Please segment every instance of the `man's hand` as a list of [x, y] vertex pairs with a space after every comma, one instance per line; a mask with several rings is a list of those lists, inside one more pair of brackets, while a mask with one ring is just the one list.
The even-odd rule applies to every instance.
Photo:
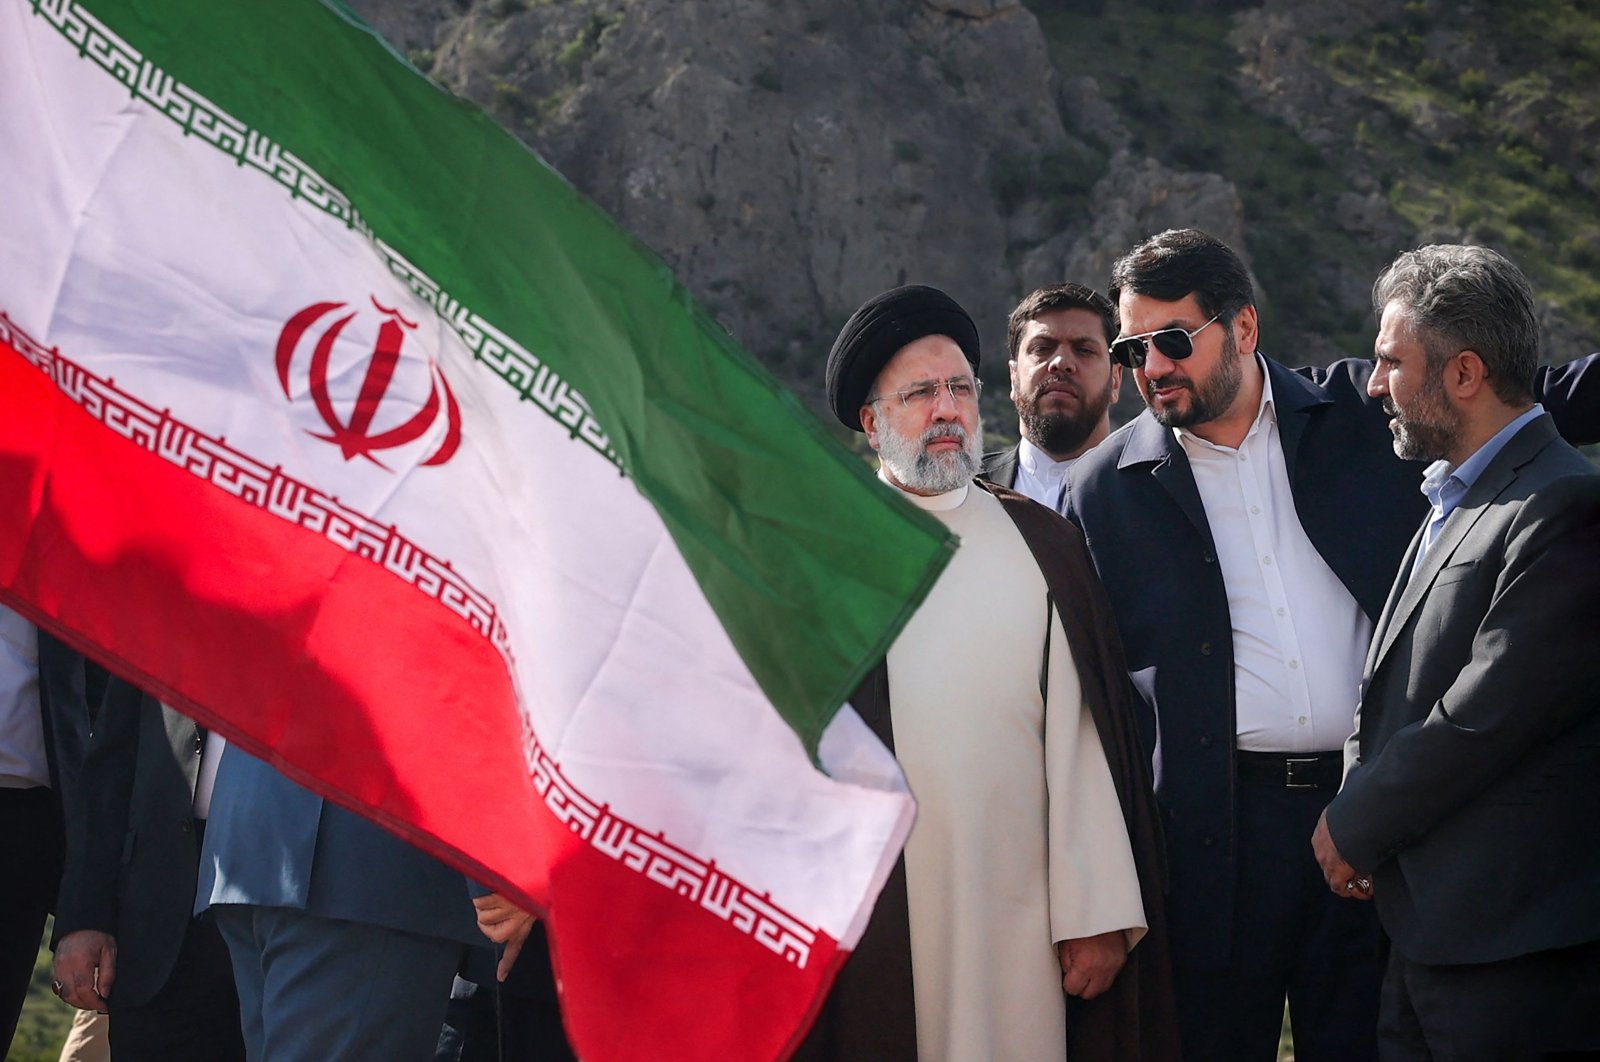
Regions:
[[1358, 900], [1369, 900], [1373, 897], [1372, 879], [1362, 875], [1340, 856], [1327, 825], [1325, 811], [1320, 817], [1311, 839], [1314, 853], [1328, 885], [1335, 895]]
[[505, 947], [497, 964], [496, 976], [499, 981], [505, 981], [536, 921], [536, 916], [517, 907], [498, 893], [474, 899], [478, 927], [488, 939]]
[[62, 1000], [79, 1009], [106, 1012], [115, 979], [117, 945], [113, 936], [96, 930], [77, 930], [59, 940], [54, 958], [53, 975], [60, 988], [57, 994]]
[[1063, 974], [1063, 988], [1066, 993], [1086, 1000], [1096, 998], [1110, 987], [1125, 963], [1127, 952], [1126, 933], [1122, 930], [1115, 930], [1088, 937], [1057, 942], [1058, 957]]

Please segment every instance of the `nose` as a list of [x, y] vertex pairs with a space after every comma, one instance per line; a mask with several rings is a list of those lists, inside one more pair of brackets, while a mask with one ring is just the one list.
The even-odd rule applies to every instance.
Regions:
[[1171, 373], [1175, 363], [1158, 349], [1155, 344], [1145, 339], [1145, 363], [1143, 371], [1147, 378], [1161, 379]]
[[1375, 363], [1374, 370], [1367, 382], [1366, 391], [1370, 397], [1379, 398], [1388, 395], [1389, 391], [1387, 383], [1388, 369], [1381, 360]]
[[939, 386], [935, 398], [933, 409], [933, 420], [941, 422], [952, 421], [958, 419], [959, 406], [953, 396], [949, 385], [946, 383]]
[[1075, 371], [1075, 360], [1067, 356], [1064, 348], [1058, 348], [1047, 362], [1046, 367], [1049, 372], [1054, 373], [1071, 372]]

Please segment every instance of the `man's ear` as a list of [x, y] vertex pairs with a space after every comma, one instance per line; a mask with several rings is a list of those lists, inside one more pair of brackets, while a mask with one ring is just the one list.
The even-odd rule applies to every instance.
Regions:
[[879, 442], [877, 433], [876, 414], [875, 407], [869, 403], [861, 407], [858, 415], [869, 444], [874, 451], [879, 451]]
[[1447, 360], [1443, 369], [1443, 387], [1449, 395], [1461, 401], [1472, 400], [1488, 383], [1489, 369], [1479, 354], [1472, 350], [1464, 350]]
[[1233, 326], [1236, 331], [1236, 340], [1238, 348], [1242, 354], [1254, 354], [1257, 349], [1259, 334], [1259, 321], [1256, 307], [1252, 304], [1244, 307], [1234, 316]]
[[1018, 398], [1018, 366], [1016, 358], [1012, 357], [1008, 362], [1009, 392], [1009, 397], [1013, 405], [1017, 404]]
[[1111, 400], [1113, 404], [1119, 400], [1122, 381], [1122, 365], [1114, 359], [1112, 359], [1110, 380], [1111, 384]]

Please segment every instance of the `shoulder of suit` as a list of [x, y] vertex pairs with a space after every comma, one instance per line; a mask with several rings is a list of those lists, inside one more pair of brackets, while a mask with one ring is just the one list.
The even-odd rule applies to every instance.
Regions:
[[[1579, 452], [1559, 440], [1552, 445], [1560, 449], [1545, 465], [1541, 475], [1528, 496], [1530, 502], [1537, 499], [1543, 508], [1556, 508], [1569, 506], [1584, 507], [1600, 505], [1600, 472]], [[1539, 461], [1531, 466], [1538, 470]]]
[[1150, 415], [1145, 411], [1114, 431], [1107, 437], [1076, 460], [1067, 474], [1068, 484], [1085, 483], [1092, 477], [1114, 474], [1117, 470], [1129, 442], [1141, 421]]
[[1357, 358], [1343, 358], [1321, 366], [1306, 366], [1291, 368], [1270, 358], [1269, 362], [1276, 365], [1285, 372], [1299, 376], [1327, 392], [1334, 398], [1346, 397], [1368, 402], [1366, 386], [1376, 364], [1371, 359]]
[[992, 472], [1010, 461], [1016, 459], [1018, 446], [1014, 445], [1007, 448], [987, 452], [983, 454], [981, 461], [981, 470], [985, 473]]
[[[1531, 480], [1520, 498], [1509, 499], [1516, 506], [1507, 531], [1512, 541], [1541, 542], [1551, 535], [1559, 535], [1585, 528], [1600, 532], [1600, 473], [1574, 450], [1582, 465], [1575, 465], [1563, 451], [1550, 456], [1547, 460], [1534, 462], [1519, 471], [1519, 479]], [[1572, 450], [1565, 443], [1557, 442], [1563, 450]]]

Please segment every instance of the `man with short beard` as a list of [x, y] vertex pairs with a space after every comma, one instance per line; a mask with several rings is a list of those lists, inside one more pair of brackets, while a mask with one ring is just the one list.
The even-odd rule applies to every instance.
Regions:
[[1380, 1043], [1383, 1058], [1481, 1060], [1595, 1056], [1600, 1048], [1600, 851], [1592, 842], [1600, 792], [1600, 543], [1600, 473], [1565, 441], [1532, 395], [1539, 331], [1532, 291], [1517, 266], [1487, 247], [1433, 246], [1401, 255], [1379, 279], [1372, 298], [1381, 323], [1368, 390], [1390, 412], [1397, 455], [1430, 462], [1420, 484], [1429, 502], [1388, 598], [1365, 666], [1356, 731], [1347, 744], [1345, 781], [1313, 834], [1313, 847], [1334, 896], [1373, 900], [1390, 945], [1382, 992]]
[[1116, 333], [1115, 310], [1104, 296], [1081, 284], [1065, 283], [1036, 289], [1020, 302], [1008, 320], [1010, 396], [1019, 413], [1019, 444], [985, 456], [982, 477], [1058, 509], [1068, 469], [1076, 459], [1110, 433], [1109, 409], [1119, 394], [1123, 368], [1109, 358], [1108, 347]]
[[[1261, 355], [1251, 279], [1239, 256], [1215, 237], [1193, 229], [1164, 231], [1136, 247], [1114, 264], [1110, 286], [1123, 331], [1110, 350], [1131, 370], [1148, 409], [1079, 461], [1068, 475], [1066, 512], [1082, 529], [1111, 599], [1154, 755], [1172, 879], [1167, 906], [1185, 1059], [1273, 1062], [1287, 998], [1297, 1060], [1348, 1062], [1375, 1057], [1379, 975], [1377, 926], [1369, 905], [1340, 903], [1330, 896], [1306, 839], [1341, 782], [1343, 742], [1351, 731], [1365, 652], [1399, 562], [1427, 504], [1417, 489], [1420, 466], [1396, 459], [1382, 403], [1366, 391], [1374, 362], [1350, 358], [1324, 368], [1290, 370]], [[1600, 372], [1590, 359], [1538, 373], [1533, 384], [1562, 433], [1585, 442], [1600, 437]]]
[[829, 356], [826, 378], [830, 403], [843, 425], [864, 433], [881, 460], [879, 476], [885, 486], [959, 536], [960, 547], [879, 665], [850, 699], [857, 712], [896, 753], [918, 802], [918, 817], [905, 852], [798, 1058], [1149, 1060], [1177, 1058], [1161, 924], [1144, 913], [1160, 907], [1159, 843], [1147, 762], [1138, 746], [1122, 661], [1105, 634], [1112, 623], [1080, 537], [1060, 516], [1009, 491], [972, 481], [979, 462], [978, 335], [970, 317], [942, 291], [911, 285], [870, 300], [849, 320]]

